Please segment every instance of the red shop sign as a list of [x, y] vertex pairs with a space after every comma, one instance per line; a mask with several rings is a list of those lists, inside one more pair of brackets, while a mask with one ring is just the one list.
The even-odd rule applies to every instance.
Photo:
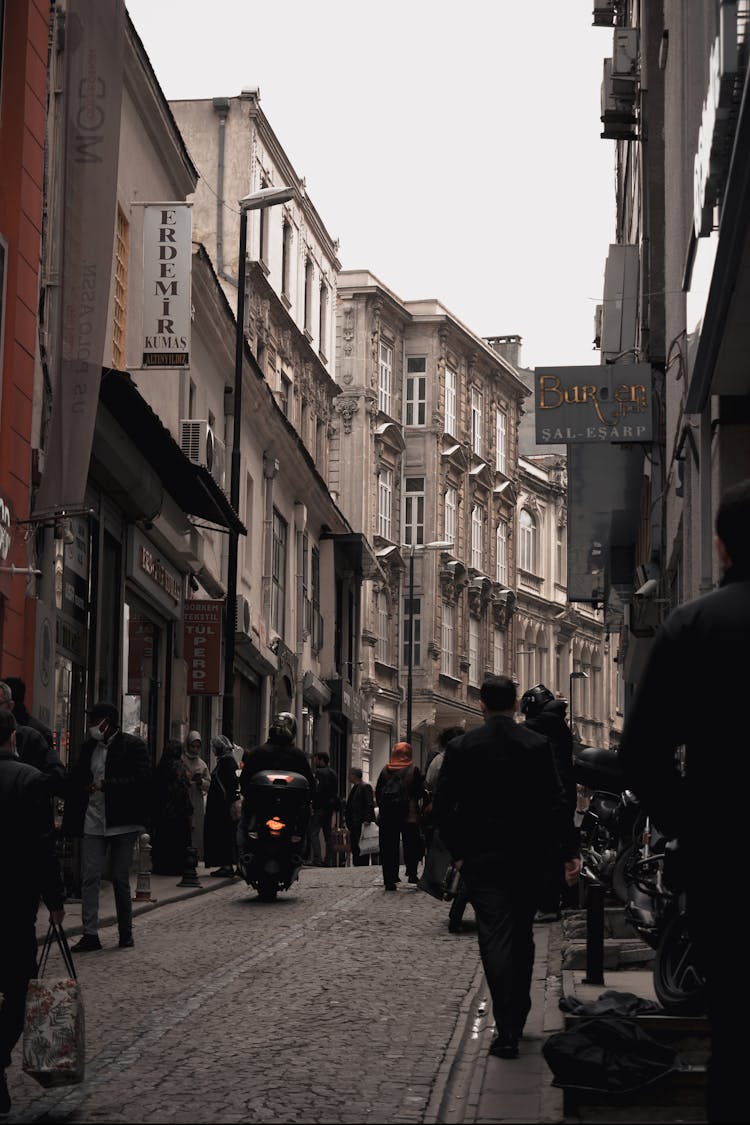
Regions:
[[187, 694], [192, 695], [221, 695], [221, 643], [224, 600], [187, 599], [184, 603], [184, 654], [187, 666]]

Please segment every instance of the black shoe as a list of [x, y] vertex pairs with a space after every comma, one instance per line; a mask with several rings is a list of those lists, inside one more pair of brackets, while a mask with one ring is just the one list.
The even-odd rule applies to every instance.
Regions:
[[455, 922], [449, 920], [448, 929], [451, 934], [458, 934], [463, 932], [463, 925], [461, 921]]
[[5, 1070], [0, 1070], [0, 1120], [5, 1120], [9, 1115], [11, 1108], [11, 1100], [7, 1084]]
[[551, 911], [547, 912], [543, 911], [537, 911], [533, 920], [535, 924], [540, 924], [556, 922], [561, 920], [561, 913], [558, 911]]
[[234, 874], [233, 868], [229, 866], [223, 866], [218, 869], [209, 873], [212, 877], [231, 878]]
[[519, 1057], [518, 1037], [514, 1035], [507, 1035], [503, 1034], [496, 1037], [491, 1044], [488, 1052], [491, 1056], [503, 1059], [514, 1059]]
[[418, 884], [418, 880], [419, 881], [417, 876], [409, 876], [408, 879], [408, 883], [414, 885]]
[[394, 883], [387, 883], [389, 884], [385, 884], [385, 891], [394, 892], [398, 889]]
[[119, 943], [119, 948], [134, 948], [134, 940], [132, 934], [120, 936]]
[[102, 949], [101, 943], [97, 935], [83, 934], [79, 941], [70, 947], [71, 951], [75, 953], [79, 953], [93, 951], [97, 951]]

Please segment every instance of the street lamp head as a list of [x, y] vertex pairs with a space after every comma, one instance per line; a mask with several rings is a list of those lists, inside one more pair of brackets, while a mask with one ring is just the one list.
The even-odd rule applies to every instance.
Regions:
[[570, 673], [570, 679], [576, 679], [589, 678], [588, 672], [580, 671], [575, 671]]
[[412, 549], [415, 551], [424, 550], [448, 550], [454, 548], [454, 540], [449, 541], [433, 541], [425, 543], [412, 545]]
[[251, 193], [239, 200], [239, 206], [242, 212], [263, 208], [291, 200], [294, 196], [294, 187], [270, 187], [262, 188], [255, 192]]

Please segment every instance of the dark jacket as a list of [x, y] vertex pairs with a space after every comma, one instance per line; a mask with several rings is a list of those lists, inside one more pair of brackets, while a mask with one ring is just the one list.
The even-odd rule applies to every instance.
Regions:
[[40, 772], [30, 765], [23, 763], [9, 751], [1, 750], [0, 755], [0, 853], [5, 859], [3, 875], [3, 928], [7, 935], [11, 928], [33, 926], [41, 896], [49, 910], [59, 909], [63, 904], [65, 896], [60, 867], [55, 851], [55, 835], [48, 789]]
[[553, 750], [557, 771], [565, 793], [566, 802], [570, 815], [572, 838], [574, 842], [577, 834], [573, 822], [577, 800], [577, 790], [573, 767], [573, 740], [571, 731], [565, 719], [567, 704], [564, 700], [553, 700], [546, 704], [539, 714], [526, 720], [524, 725], [549, 740]]
[[231, 805], [240, 798], [239, 781], [237, 777], [237, 762], [232, 753], [225, 753], [219, 757], [211, 773], [211, 779], [206, 801], [204, 828], [204, 861], [207, 866], [233, 866], [236, 860], [236, 824], [231, 815]]
[[17, 724], [30, 727], [38, 732], [42, 736], [49, 746], [50, 750], [54, 750], [54, 740], [52, 732], [43, 722], [29, 713], [24, 703], [16, 701], [13, 709]]
[[315, 786], [315, 780], [311, 766], [305, 753], [298, 747], [285, 743], [276, 743], [269, 741], [252, 749], [244, 751], [242, 757], [242, 769], [240, 777], [240, 784], [242, 795], [247, 797], [247, 790], [250, 779], [254, 774], [263, 770], [287, 770], [301, 774], [307, 779], [312, 793]]
[[565, 861], [579, 854], [570, 837], [570, 819], [549, 741], [505, 715], [490, 715], [482, 726], [451, 742], [446, 750], [433, 801], [433, 815], [439, 832], [454, 859], [494, 859], [507, 865], [515, 861], [537, 867], [555, 854]]
[[316, 768], [315, 773], [316, 787], [313, 802], [314, 812], [332, 813], [340, 808], [340, 801], [338, 793], [338, 778], [336, 773], [329, 765]]
[[388, 819], [388, 812], [381, 802], [381, 795], [386, 781], [395, 774], [401, 776], [404, 784], [406, 804], [403, 809], [403, 821], [407, 823], [419, 823], [421, 803], [425, 797], [424, 777], [419, 768], [413, 764], [395, 770], [387, 765], [382, 769], [376, 782], [376, 801], [378, 805], [378, 817], [380, 823]]
[[22, 724], [16, 728], [16, 745], [19, 759], [37, 769], [47, 777], [48, 794], [63, 795], [65, 790], [66, 770], [57, 752], [53, 746], [35, 726]]
[[351, 829], [361, 829], [362, 823], [375, 821], [374, 804], [374, 795], [372, 786], [367, 783], [360, 781], [352, 786], [346, 801], [345, 811], [346, 825]]
[[[710, 858], [714, 851], [706, 842], [720, 838], [723, 855], [740, 856], [746, 846], [746, 827], [738, 805], [731, 805], [731, 794], [745, 794], [748, 780], [747, 725], [743, 696], [750, 683], [750, 573], [731, 568], [720, 588], [674, 610], [657, 633], [624, 727], [619, 755], [627, 786], [633, 790], [664, 835], [679, 837], [682, 845]], [[682, 780], [675, 761], [675, 748], [685, 746], [686, 770]]]
[[[108, 744], [104, 781], [105, 816], [107, 828], [129, 825], [148, 825], [150, 810], [150, 766], [146, 744], [138, 737], [118, 730]], [[64, 837], [83, 837], [85, 815], [89, 797], [88, 788], [92, 781], [91, 760], [97, 744], [93, 739], [87, 739], [82, 746], [75, 764], [70, 768], [66, 788], [62, 828]]]

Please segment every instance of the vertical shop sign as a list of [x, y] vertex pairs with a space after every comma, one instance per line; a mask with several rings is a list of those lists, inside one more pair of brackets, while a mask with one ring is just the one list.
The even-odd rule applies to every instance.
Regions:
[[163, 203], [146, 205], [144, 209], [144, 258], [142, 367], [189, 367], [191, 308], [192, 219], [191, 204]]
[[221, 637], [224, 600], [187, 599], [184, 604], [184, 654], [187, 667], [187, 691], [189, 695], [221, 695]]

